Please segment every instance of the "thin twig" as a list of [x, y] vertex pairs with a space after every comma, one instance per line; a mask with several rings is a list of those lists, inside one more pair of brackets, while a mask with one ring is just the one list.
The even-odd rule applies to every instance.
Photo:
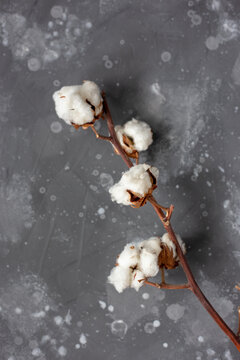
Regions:
[[90, 127], [96, 136], [97, 140], [98, 139], [109, 141], [111, 142], [112, 140], [113, 139], [109, 136], [104, 136], [99, 134], [95, 128], [94, 125], [91, 125]]
[[190, 289], [190, 288], [189, 284], [173, 284], [159, 283], [161, 284], [151, 282], [147, 280], [144, 280], [144, 282], [147, 286], [148, 285], [155, 287], [159, 289], [168, 289], [173, 290], [186, 289]]
[[164, 268], [162, 265], [161, 270], [161, 279], [162, 281], [160, 282], [165, 283], [165, 275]]
[[240, 307], [238, 307], [238, 318], [239, 322], [238, 323], [238, 329], [237, 336], [240, 337]]
[[102, 93], [103, 99], [103, 104], [105, 112], [106, 119], [109, 132], [112, 139], [112, 143], [115, 148], [122, 158], [123, 160], [130, 169], [133, 165], [131, 161], [127, 155], [126, 154], [119, 142], [115, 131], [113, 122], [109, 108], [107, 103], [106, 98], [104, 93]]

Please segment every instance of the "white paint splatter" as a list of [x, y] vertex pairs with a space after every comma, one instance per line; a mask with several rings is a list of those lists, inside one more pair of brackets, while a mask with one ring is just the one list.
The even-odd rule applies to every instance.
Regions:
[[150, 87], [150, 88], [153, 94], [157, 96], [158, 97], [158, 101], [162, 104], [166, 102], [166, 98], [165, 97], [162, 93], [161, 91], [161, 87], [158, 82], [153, 83]]
[[67, 350], [64, 346], [60, 346], [58, 349], [58, 353], [61, 357], [65, 357], [67, 354]]
[[171, 85], [162, 85], [161, 87], [164, 91], [164, 95], [166, 99], [165, 104], [160, 104], [158, 98], [146, 97], [148, 101], [147, 107], [149, 113], [150, 111], [154, 117], [157, 113], [161, 113], [161, 126], [166, 129], [164, 139], [159, 143], [161, 153], [161, 157], [155, 165], [161, 170], [161, 182], [165, 184], [171, 175], [177, 176], [179, 168], [189, 171], [195, 162], [194, 154], [193, 151], [198, 143], [201, 135], [206, 125], [204, 118], [204, 110], [202, 104], [206, 96], [206, 91], [203, 86], [200, 92], [196, 87], [175, 86]]
[[63, 325], [64, 321], [62, 317], [60, 316], [55, 316], [54, 319], [55, 324], [58, 326], [59, 326]]
[[100, 183], [102, 187], [108, 191], [111, 186], [112, 186], [114, 182], [112, 176], [109, 174], [105, 173], [101, 173], [100, 176]]
[[53, 133], [57, 133], [56, 134], [61, 132], [62, 130], [62, 124], [58, 121], [53, 121], [51, 124], [50, 128]]
[[236, 85], [240, 85], [240, 52], [236, 60], [235, 61], [232, 71], [232, 74], [231, 74], [233, 81]]
[[144, 330], [147, 334], [151, 334], [155, 332], [156, 330], [156, 326], [155, 328], [152, 322], [147, 322], [144, 326]]
[[150, 296], [149, 293], [144, 293], [143, 292], [142, 297], [144, 300], [148, 300]]
[[226, 350], [224, 354], [225, 359], [228, 360], [233, 360], [233, 358], [230, 352], [230, 350]]
[[226, 185], [227, 185], [227, 191], [229, 194], [229, 198], [224, 201], [223, 205], [225, 212], [225, 217], [228, 225], [239, 235], [240, 235], [240, 218], [238, 214], [239, 214], [240, 210], [240, 190], [236, 183], [232, 181], [228, 181]]
[[153, 322], [153, 326], [156, 328], [160, 327], [161, 324], [159, 320], [154, 320]]
[[0, 36], [3, 45], [10, 48], [13, 56], [17, 60], [26, 60], [30, 71], [37, 71], [44, 67], [48, 64], [60, 58], [71, 59], [76, 53], [83, 54], [86, 46], [89, 42], [88, 35], [91, 23], [88, 19], [84, 20], [80, 20], [75, 14], [69, 14], [67, 9], [60, 6], [54, 6], [50, 12], [53, 20], [48, 23], [48, 31], [41, 30], [37, 23], [30, 24], [25, 17], [16, 13], [15, 14], [5, 13], [0, 13]]
[[111, 330], [112, 334], [113, 334], [121, 338], [124, 338], [125, 334], [126, 335], [128, 328], [127, 324], [122, 320], [116, 320], [111, 323]]
[[219, 46], [219, 41], [218, 37], [213, 36], [209, 36], [206, 40], [205, 44], [208, 49], [211, 50], [217, 50]]
[[185, 307], [179, 304], [172, 304], [168, 306], [166, 310], [166, 313], [169, 318], [175, 322], [176, 322], [183, 317], [185, 311]]
[[204, 341], [204, 337], [202, 336], [198, 336], [198, 342], [203, 343]]
[[22, 276], [13, 280], [9, 281], [7, 286], [1, 286], [0, 293], [0, 305], [2, 309], [1, 314], [3, 319], [7, 320], [10, 331], [14, 333], [17, 331], [25, 337], [29, 338], [36, 333], [40, 326], [44, 325], [45, 317], [43, 316], [38, 316], [46, 305], [50, 305], [54, 310], [55, 306], [54, 302], [48, 295], [48, 291], [46, 286], [37, 276], [31, 275]]
[[115, 311], [114, 310], [114, 306], [113, 305], [109, 305], [108, 307], [108, 311], [111, 312]]
[[84, 346], [87, 344], [87, 339], [85, 334], [83, 333], [81, 333], [79, 340], [80, 344]]
[[161, 54], [161, 58], [163, 62], [168, 62], [171, 60], [171, 56], [172, 57], [170, 52], [166, 51], [165, 51]]
[[104, 301], [100, 300], [98, 301], [101, 308], [101, 309], [105, 309], [106, 307], [106, 303]]
[[14, 174], [10, 180], [6, 179], [0, 186], [0, 241], [15, 243], [19, 242], [24, 228], [31, 228], [34, 220], [34, 212], [32, 206], [32, 198], [30, 186], [29, 182], [22, 176], [18, 174]]

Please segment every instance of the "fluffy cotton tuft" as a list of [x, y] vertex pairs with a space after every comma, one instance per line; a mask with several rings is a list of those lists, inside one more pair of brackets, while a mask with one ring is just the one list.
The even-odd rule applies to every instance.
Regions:
[[152, 277], [156, 276], [159, 270], [158, 261], [158, 255], [155, 253], [151, 251], [146, 248], [143, 248], [140, 255], [139, 268], [145, 275], [147, 277]]
[[137, 291], [144, 285], [144, 281], [145, 277], [144, 273], [143, 273], [139, 270], [135, 269], [132, 274], [131, 285], [131, 287], [135, 289]]
[[[132, 120], [127, 122], [122, 126], [117, 125], [115, 128], [116, 133], [119, 141], [121, 145], [128, 153], [132, 153], [133, 150], [142, 151], [147, 150], [147, 149], [151, 144], [153, 140], [152, 137], [152, 132], [150, 127], [147, 123], [137, 120], [134, 117]], [[130, 147], [126, 147], [123, 140], [123, 135], [125, 135], [133, 142], [132, 150]]]
[[132, 268], [136, 267], [139, 260], [139, 248], [133, 243], [129, 243], [131, 244], [127, 244], [122, 252], [119, 256], [117, 260], [118, 265], [125, 268], [132, 267]]
[[127, 171], [123, 174], [119, 182], [112, 186], [109, 190], [112, 200], [118, 202], [116, 203], [127, 205], [131, 205], [130, 194], [126, 191], [129, 190], [136, 194], [140, 197], [145, 197], [152, 188], [153, 185], [151, 176], [147, 170], [149, 170], [154, 177], [158, 178], [159, 173], [158, 169], [149, 165], [145, 164], [139, 164], [141, 165], [136, 165], [132, 167]]
[[131, 286], [132, 275], [132, 271], [130, 268], [120, 267], [122, 266], [117, 266], [112, 269], [110, 274], [108, 278], [108, 282], [113, 285], [114, 285], [115, 289], [120, 293], [125, 289]]
[[90, 81], [84, 81], [83, 85], [70, 86], [66, 86], [57, 91], [53, 95], [53, 99], [55, 103], [55, 109], [57, 114], [59, 118], [63, 119], [67, 124], [72, 125], [70, 124], [83, 125], [95, 121], [97, 117], [101, 114], [103, 106], [102, 105], [102, 98], [99, 87], [94, 82]]

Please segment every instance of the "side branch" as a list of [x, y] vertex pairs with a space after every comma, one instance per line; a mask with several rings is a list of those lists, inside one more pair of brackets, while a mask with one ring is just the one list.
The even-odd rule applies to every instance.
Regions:
[[148, 285], [155, 287], [159, 289], [168, 289], [173, 290], [186, 289], [190, 289], [190, 288], [189, 284], [173, 284], [159, 283], [161, 284], [151, 282], [147, 280], [144, 280], [144, 282], [147, 286]]

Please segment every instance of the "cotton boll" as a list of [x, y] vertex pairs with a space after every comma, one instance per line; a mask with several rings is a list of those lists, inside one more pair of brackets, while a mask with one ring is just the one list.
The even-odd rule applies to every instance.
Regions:
[[[119, 182], [112, 187], [109, 191], [110, 191], [113, 200], [128, 205], [130, 204], [130, 195], [128, 201], [125, 194], [123, 197], [124, 191], [127, 193], [127, 189], [135, 193], [140, 197], [144, 197], [152, 187], [152, 179], [150, 175], [147, 170], [155, 173], [156, 177], [158, 176], [158, 171], [157, 169], [146, 164], [139, 164], [141, 165], [136, 165], [132, 167], [126, 172], [122, 176]], [[120, 197], [117, 193], [117, 191], [120, 191]], [[121, 196], [123, 198], [121, 201]], [[116, 186], [120, 186], [117, 188]]]
[[153, 186], [152, 178], [147, 170], [154, 174], [155, 177], [158, 177], [158, 173], [159, 173], [158, 169], [146, 164], [139, 164], [141, 165], [136, 165], [132, 167], [126, 172], [122, 176], [119, 182], [112, 186], [109, 190], [110, 194], [111, 194], [112, 200], [125, 205], [131, 205], [130, 196], [127, 190], [131, 191], [138, 195], [140, 198], [146, 196]]
[[148, 191], [152, 186], [152, 184], [151, 179], [148, 172], [147, 173], [148, 168], [151, 172], [150, 166], [146, 164], [139, 164], [141, 165], [136, 165], [131, 168], [130, 170], [123, 174], [121, 181], [122, 185], [127, 189], [132, 191], [142, 196], [146, 195]]
[[144, 281], [139, 281], [145, 279], [145, 277], [143, 273], [139, 270], [135, 269], [137, 270], [134, 270], [132, 274], [132, 278], [131, 287], [135, 289], [137, 291], [144, 285]]
[[117, 266], [112, 269], [110, 274], [108, 277], [108, 282], [114, 286], [116, 290], [120, 293], [125, 289], [131, 285], [131, 280], [132, 270], [129, 268], [124, 268], [120, 266]]
[[159, 270], [158, 261], [158, 255], [153, 253], [145, 248], [143, 248], [140, 254], [140, 260], [138, 266], [139, 270], [143, 273], [145, 277], [152, 277], [156, 276]]
[[133, 243], [129, 243], [131, 244], [127, 244], [124, 249], [119, 256], [117, 260], [117, 264], [118, 263], [120, 267], [130, 268], [131, 266], [132, 268], [136, 267], [139, 259], [139, 250], [137, 246]]
[[72, 123], [78, 125], [83, 125], [87, 123], [93, 122], [102, 111], [102, 99], [100, 91], [97, 85], [93, 82], [89, 81], [85, 81], [82, 85], [70, 86], [66, 86], [57, 91], [53, 95], [53, 99], [55, 103], [55, 109], [57, 114], [59, 118], [63, 119], [67, 124], [71, 125]]
[[142, 151], [147, 150], [147, 149], [151, 144], [153, 140], [152, 137], [152, 132], [150, 127], [147, 123], [140, 121], [137, 120], [133, 118], [131, 121], [129, 121], [124, 125], [123, 130], [126, 135], [133, 140], [134, 146], [134, 148], [138, 151]]

